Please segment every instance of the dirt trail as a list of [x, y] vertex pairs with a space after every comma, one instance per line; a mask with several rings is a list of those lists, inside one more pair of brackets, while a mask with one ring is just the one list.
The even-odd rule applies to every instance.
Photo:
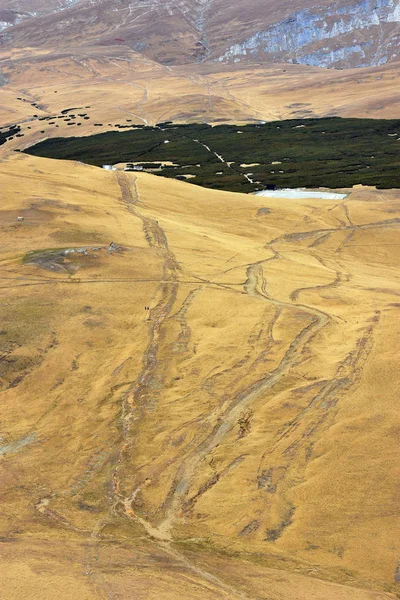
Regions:
[[187, 457], [182, 463], [176, 474], [166, 505], [166, 515], [164, 520], [155, 528], [157, 537], [167, 540], [171, 538], [171, 531], [178, 514], [184, 506], [189, 487], [197, 467], [235, 425], [243, 412], [257, 397], [275, 385], [287, 373], [294, 363], [296, 363], [304, 349], [321, 329], [326, 326], [330, 319], [328, 315], [318, 310], [301, 305], [281, 302], [270, 297], [266, 290], [266, 282], [262, 270], [262, 263], [269, 259], [249, 265], [247, 272], [246, 292], [251, 296], [273, 304], [279, 308], [296, 308], [312, 318], [311, 323], [300, 332], [292, 342], [277, 368], [266, 374], [264, 378], [252, 384], [244, 393], [242, 392], [235, 397], [226, 411], [219, 415], [217, 424], [209, 434]]
[[32, 443], [36, 440], [36, 433], [30, 433], [20, 439], [3, 445], [3, 438], [0, 437], [0, 456], [7, 454], [15, 453], [22, 448]]
[[[332, 320], [329, 315], [313, 307], [296, 302], [299, 294], [309, 288], [302, 288], [293, 291], [288, 302], [277, 300], [268, 292], [264, 269], [269, 261], [279, 258], [280, 254], [269, 244], [275, 256], [247, 265], [247, 279], [241, 292], [255, 299], [276, 307], [275, 321], [283, 309], [302, 313], [307, 320], [300, 332], [293, 337], [278, 365], [232, 397], [229, 406], [224, 409], [218, 407], [204, 424], [205, 430], [204, 437], [188, 447], [180, 461], [173, 481], [163, 506], [163, 519], [157, 523], [151, 522], [134, 513], [133, 506], [135, 498], [142, 491], [139, 484], [128, 495], [121, 493], [120, 471], [124, 461], [125, 453], [131, 442], [131, 426], [135, 413], [149, 409], [147, 398], [149, 384], [153, 378], [160, 377], [159, 352], [164, 339], [165, 329], [172, 322], [179, 321], [182, 309], [172, 313], [176, 299], [182, 271], [169, 247], [166, 235], [155, 221], [141, 214], [137, 205], [139, 198], [135, 180], [119, 172], [117, 176], [122, 198], [128, 210], [142, 221], [146, 239], [151, 247], [156, 248], [163, 263], [164, 273], [158, 289], [159, 301], [151, 311], [148, 346], [144, 355], [142, 371], [138, 379], [127, 392], [123, 403], [124, 438], [119, 464], [114, 473], [115, 512], [140, 524], [152, 540], [170, 556], [219, 591], [224, 597], [251, 600], [246, 594], [198, 567], [173, 546], [173, 528], [190, 503], [189, 494], [191, 483], [202, 463], [233, 429], [243, 414], [259, 396], [271, 390], [301, 359], [302, 355], [316, 337]], [[347, 387], [357, 379], [353, 374], [355, 368], [354, 359], [350, 354], [331, 381], [326, 381], [310, 406], [324, 406], [331, 401], [332, 395]], [[336, 230], [323, 230], [282, 236], [279, 241], [297, 241]], [[307, 433], [324, 426], [328, 417], [318, 414]], [[398, 226], [398, 219], [372, 224], [358, 228]], [[332, 269], [332, 275], [336, 275], [332, 283], [317, 287], [329, 287], [341, 284], [343, 274]], [[368, 329], [368, 334], [359, 344], [363, 352], [371, 333]], [[202, 284], [219, 285], [216, 281], [202, 280]], [[353, 230], [358, 226], [351, 225], [343, 228]], [[197, 292], [193, 290], [186, 299], [190, 298]]]
[[[253, 184], [254, 182], [249, 175], [241, 172], [236, 169], [233, 168], [230, 163], [226, 162], [222, 155], [218, 154], [217, 152], [212, 150], [209, 146], [202, 142], [196, 139], [191, 140], [199, 144], [204, 147], [207, 151], [215, 155], [221, 163], [222, 163], [227, 167], [238, 174], [243, 176], [249, 183]], [[187, 138], [190, 139], [192, 138]]]
[[116, 173], [117, 179], [121, 192], [121, 198], [128, 210], [142, 221], [144, 234], [150, 247], [156, 248], [163, 265], [163, 276], [160, 282], [156, 294], [159, 298], [157, 303], [149, 312], [149, 342], [143, 358], [143, 364], [142, 371], [138, 379], [129, 389], [126, 395], [123, 408], [123, 419], [126, 443], [130, 440], [130, 427], [135, 407], [142, 408], [149, 404], [148, 391], [149, 383], [156, 377], [157, 359], [162, 332], [162, 328], [165, 321], [170, 315], [176, 299], [178, 288], [177, 275], [180, 268], [173, 254], [169, 249], [167, 239], [164, 232], [156, 221], [142, 215], [136, 207], [139, 198], [135, 179], [129, 179], [125, 173]]
[[141, 489], [138, 485], [130, 495], [124, 497], [120, 492], [121, 483], [119, 474], [124, 463], [124, 458], [132, 440], [131, 425], [137, 409], [143, 410], [143, 398], [145, 403], [148, 389], [149, 382], [155, 377], [158, 366], [157, 356], [162, 338], [162, 329], [166, 320], [173, 317], [170, 316], [176, 299], [178, 288], [177, 276], [180, 268], [173, 254], [168, 247], [168, 242], [164, 232], [155, 220], [143, 216], [137, 208], [139, 197], [136, 183], [137, 179], [129, 179], [126, 174], [118, 173], [117, 178], [121, 193], [121, 197], [128, 210], [142, 221], [145, 235], [150, 247], [157, 248], [163, 263], [164, 279], [170, 280], [169, 285], [162, 281], [160, 285], [161, 298], [155, 308], [151, 309], [149, 323], [150, 329], [148, 345], [144, 355], [142, 371], [138, 379], [129, 389], [125, 395], [123, 403], [123, 421], [124, 437], [117, 467], [114, 473], [113, 480], [115, 499], [113, 511], [118, 514], [121, 506], [124, 516], [141, 524], [150, 537], [171, 557], [211, 585], [224, 596], [241, 600], [253, 600], [246, 594], [234, 588], [213, 575], [201, 569], [192, 563], [182, 554], [170, 546], [172, 538], [169, 534], [165, 535], [162, 530], [133, 512], [132, 503]]
[[[304, 349], [321, 329], [329, 323], [330, 317], [321, 311], [304, 305], [280, 301], [271, 297], [266, 290], [267, 285], [263, 272], [263, 264], [268, 262], [270, 258], [248, 265], [245, 292], [250, 296], [275, 305], [279, 311], [283, 308], [296, 309], [309, 317], [310, 321], [293, 340], [276, 368], [238, 394], [223, 413], [214, 415], [217, 423], [201, 442], [190, 451], [179, 467], [164, 505], [165, 517], [157, 526], [134, 514], [132, 503], [140, 489], [140, 485], [127, 497], [118, 499], [123, 503], [125, 515], [138, 521], [151, 537], [164, 544], [169, 544], [172, 540], [172, 530], [178, 515], [184, 507], [191, 482], [198, 466], [223, 439], [228, 432], [234, 427], [244, 410], [260, 395], [270, 389], [283, 377], [298, 360]], [[162, 328], [166, 319], [171, 318], [170, 314], [176, 298], [178, 282], [177, 278], [180, 268], [169, 248], [167, 239], [164, 232], [155, 221], [142, 215], [136, 206], [139, 199], [135, 180], [130, 180], [126, 174], [118, 173], [117, 177], [122, 197], [129, 211], [142, 220], [144, 231], [150, 246], [158, 249], [164, 265], [164, 279], [172, 281], [174, 285], [161, 284], [162, 299], [151, 312], [151, 324], [149, 344], [145, 353], [141, 375], [128, 392], [124, 404], [125, 443], [129, 444], [131, 422], [136, 404], [143, 405], [149, 383], [155, 375]], [[115, 489], [119, 489], [117, 468]]]
[[352, 224], [337, 228], [321, 229], [298, 232], [286, 234], [283, 234], [271, 241], [268, 246], [270, 246], [281, 241], [299, 241], [318, 236], [324, 236], [337, 232], [346, 231], [353, 232], [359, 230], [366, 230], [378, 228], [396, 228], [400, 226], [400, 217], [391, 219], [358, 225]]

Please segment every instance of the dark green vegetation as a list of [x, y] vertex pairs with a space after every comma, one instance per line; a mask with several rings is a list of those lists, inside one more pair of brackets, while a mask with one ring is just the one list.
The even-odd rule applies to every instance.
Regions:
[[8, 127], [4, 128], [0, 128], [0, 146], [7, 142], [8, 141], [6, 140], [13, 139], [14, 136], [21, 137], [20, 131], [21, 131], [20, 127], [16, 125], [15, 125]]
[[[172, 161], [176, 166], [162, 166], [156, 174], [168, 177], [196, 176], [187, 181], [207, 187], [233, 191], [252, 192], [271, 184], [280, 187], [324, 187], [335, 188], [350, 187], [355, 184], [375, 185], [380, 188], [400, 188], [400, 120], [346, 119], [334, 118], [293, 120], [240, 126], [226, 125], [211, 126], [206, 124], [175, 125], [167, 122], [154, 127], [144, 127], [121, 133], [113, 131], [87, 137], [57, 138], [49, 139], [29, 148], [28, 153], [44, 157], [78, 160], [93, 165], [124, 163], [142, 163], [145, 170], [156, 169], [161, 161]], [[244, 164], [260, 163], [252, 167], [240, 167]]]

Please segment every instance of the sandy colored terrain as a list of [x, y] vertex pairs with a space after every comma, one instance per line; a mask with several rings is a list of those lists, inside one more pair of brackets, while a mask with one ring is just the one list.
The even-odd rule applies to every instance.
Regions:
[[[168, 120], [176, 122], [229, 122], [242, 123], [252, 121], [331, 116], [381, 118], [396, 118], [399, 113], [399, 70], [395, 62], [378, 68], [338, 71], [321, 69], [299, 65], [257, 65], [249, 66], [210, 64], [170, 67], [158, 64], [128, 49], [115, 47], [84, 49], [79, 48], [57, 53], [35, 48], [0, 52], [0, 70], [8, 81], [0, 90], [0, 125], [21, 124], [23, 136], [7, 143], [12, 148], [22, 148], [38, 140], [56, 136], [78, 136], [119, 128], [115, 125], [150, 124]], [[81, 125], [69, 124], [63, 119], [40, 121], [42, 117], [59, 116], [62, 110], [78, 107], [90, 119], [78, 119]]]
[[161, 598], [279, 600], [383, 600], [400, 594], [399, 481], [398, 341], [400, 192], [357, 188], [343, 201], [267, 198], [212, 191], [142, 173], [108, 172], [81, 164], [36, 158], [14, 153], [0, 163], [1, 210], [0, 303], [1, 398], [0, 483], [0, 585], [5, 598]]
[[399, 485], [400, 473], [398, 379], [400, 285], [399, 266], [400, 191], [354, 188], [345, 200], [259, 197], [213, 191], [143, 173], [108, 172], [81, 164], [36, 158], [14, 152], [48, 137], [88, 135], [108, 130], [165, 122], [242, 123], [325, 116], [399, 118], [399, 62], [369, 69], [327, 70], [293, 64], [223, 64], [210, 61], [235, 41], [314, 3], [303, 0], [292, 2], [215, 2], [83, 3], [59, 13], [69, 2], [6, 1], [1, 8], [57, 13], [28, 20], [0, 36], [0, 128], [17, 123], [22, 132], [0, 149], [0, 597], [9, 600], [178, 600], [386, 600], [400, 597]]

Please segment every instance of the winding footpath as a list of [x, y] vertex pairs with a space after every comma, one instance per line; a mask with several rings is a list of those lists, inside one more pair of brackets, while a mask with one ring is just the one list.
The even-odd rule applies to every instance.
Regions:
[[[177, 296], [180, 268], [168, 245], [166, 235], [156, 221], [142, 215], [137, 206], [139, 198], [135, 179], [130, 179], [126, 174], [118, 173], [117, 177], [121, 192], [121, 197], [128, 210], [142, 221], [144, 232], [150, 246], [156, 248], [163, 262], [164, 276], [160, 286], [161, 298], [155, 308], [151, 310], [149, 341], [144, 357], [142, 371], [138, 379], [126, 393], [123, 407], [124, 439], [118, 466], [114, 475], [114, 487], [116, 498], [115, 513], [123, 513], [125, 517], [139, 523], [147, 533], [164, 551], [228, 596], [245, 600], [251, 600], [245, 593], [232, 587], [210, 573], [198, 568], [172, 546], [173, 540], [173, 528], [186, 503], [190, 484], [198, 468], [205, 459], [233, 428], [242, 414], [254, 400], [277, 384], [290, 370], [313, 339], [330, 321], [329, 315], [314, 308], [296, 303], [283, 302], [271, 297], [266, 288], [267, 284], [263, 272], [263, 265], [271, 258], [249, 264], [247, 268], [247, 280], [244, 285], [244, 291], [251, 297], [276, 306], [279, 311], [284, 308], [294, 309], [307, 315], [310, 321], [291, 342], [277, 367], [233, 397], [227, 409], [216, 415], [216, 424], [206, 436], [186, 453], [176, 473], [169, 493], [163, 507], [164, 517], [158, 524], [154, 524], [137, 515], [131, 505], [142, 488], [138, 485], [127, 497], [120, 494], [119, 472], [124, 462], [124, 456], [132, 440], [132, 427], [135, 411], [145, 411], [147, 387], [158, 367], [157, 361], [162, 329], [170, 317]], [[215, 281], [207, 284], [218, 285]]]

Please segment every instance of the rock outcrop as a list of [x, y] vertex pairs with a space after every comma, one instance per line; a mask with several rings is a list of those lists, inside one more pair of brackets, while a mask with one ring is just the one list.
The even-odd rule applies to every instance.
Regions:
[[360, 0], [352, 4], [342, 5], [336, 3], [329, 6], [311, 8], [294, 13], [288, 18], [254, 34], [242, 42], [233, 45], [218, 59], [222, 61], [232, 59], [237, 62], [246, 57], [259, 57], [263, 55], [277, 62], [288, 62], [305, 64], [322, 67], [360, 67], [381, 65], [398, 55], [400, 38], [400, 5], [398, 0]]
[[237, 0], [233, 3], [226, 0], [92, 0], [26, 0], [24, 6], [12, 0], [0, 0], [0, 47], [21, 47], [108, 46], [123, 45], [152, 59], [168, 65], [210, 61], [258, 61], [298, 63], [321, 67], [334, 67], [338, 68], [376, 66], [384, 64], [398, 55], [400, 38], [400, 0], [316, 0], [316, 6], [312, 0], [254, 0], [250, 4], [245, 0]]

